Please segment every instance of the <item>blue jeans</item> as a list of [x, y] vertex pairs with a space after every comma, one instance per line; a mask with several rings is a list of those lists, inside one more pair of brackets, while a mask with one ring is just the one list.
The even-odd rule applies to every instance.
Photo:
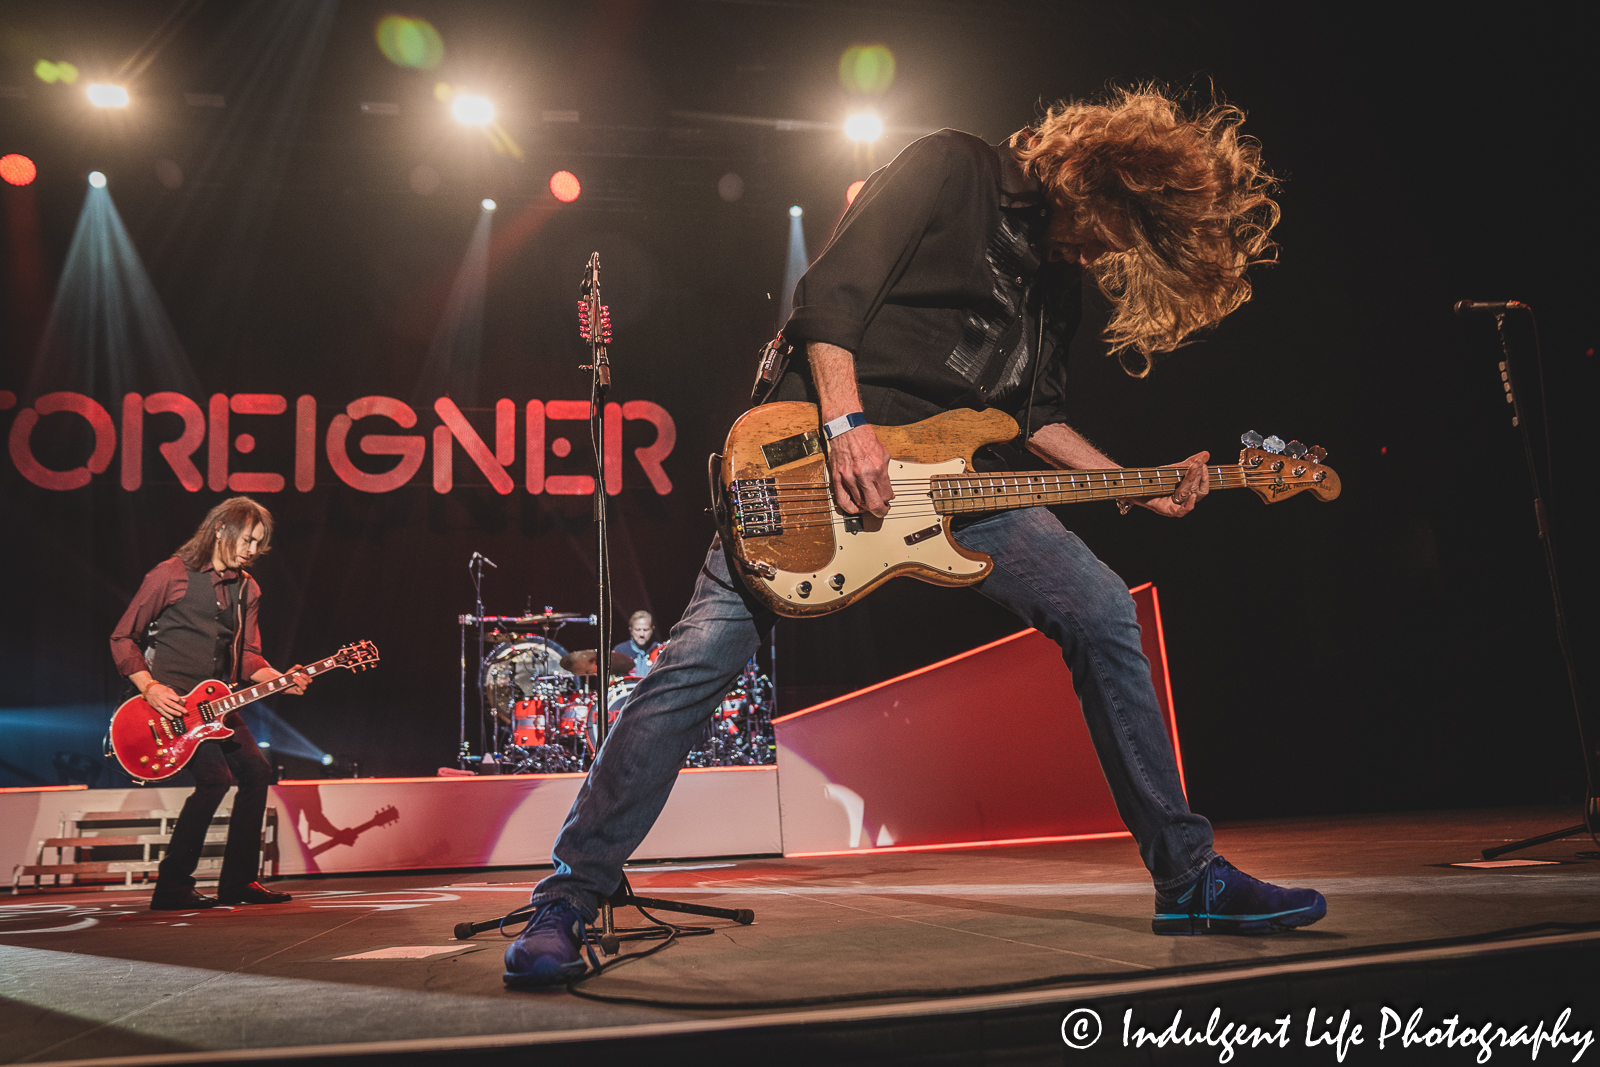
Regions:
[[[1189, 810], [1140, 639], [1134, 604], [1125, 584], [1046, 508], [1027, 508], [985, 517], [958, 530], [962, 544], [992, 555], [996, 568], [977, 588], [1061, 645], [1109, 789], [1159, 892], [1192, 882], [1213, 855], [1210, 823]], [[537, 885], [533, 903], [565, 898], [592, 920], [601, 900], [619, 887], [622, 868], [661, 812], [686, 756], [706, 722], [776, 621], [731, 577], [723, 547], [714, 540], [688, 608], [653, 670], [638, 684], [583, 784], [553, 849], [555, 872]]]

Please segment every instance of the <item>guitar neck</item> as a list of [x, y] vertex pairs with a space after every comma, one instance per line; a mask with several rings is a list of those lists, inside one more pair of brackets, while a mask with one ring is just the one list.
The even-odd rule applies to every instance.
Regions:
[[307, 665], [292, 668], [282, 676], [258, 684], [249, 688], [232, 692], [227, 696], [211, 702], [212, 709], [219, 714], [232, 711], [274, 693], [290, 687], [294, 684], [292, 676], [297, 673], [313, 676], [342, 665], [336, 655]]
[[[1039, 472], [1000, 472], [985, 474], [935, 476], [930, 482], [935, 510], [942, 514], [1005, 510], [1019, 507], [1170, 495], [1176, 490], [1188, 468], [1180, 466]], [[1246, 487], [1245, 471], [1238, 465], [1208, 467], [1211, 489]]]

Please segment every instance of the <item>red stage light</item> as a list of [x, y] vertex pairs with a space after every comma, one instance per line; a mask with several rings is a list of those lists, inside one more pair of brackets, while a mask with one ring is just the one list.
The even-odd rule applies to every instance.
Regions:
[[33, 182], [37, 175], [37, 169], [31, 158], [18, 154], [8, 154], [0, 158], [0, 178], [12, 185], [24, 186]]
[[857, 180], [850, 184], [847, 189], [846, 196], [847, 207], [853, 204], [854, 200], [864, 185], [866, 180]]
[[564, 203], [570, 203], [576, 200], [581, 192], [581, 186], [579, 180], [571, 172], [563, 170], [552, 174], [549, 184], [550, 190], [556, 199]]

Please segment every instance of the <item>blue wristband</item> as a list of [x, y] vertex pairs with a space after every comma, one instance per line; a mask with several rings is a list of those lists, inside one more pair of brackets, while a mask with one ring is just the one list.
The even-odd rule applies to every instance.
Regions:
[[839, 417], [824, 424], [822, 428], [826, 439], [831, 440], [856, 427], [867, 425], [868, 420], [864, 412], [856, 411]]

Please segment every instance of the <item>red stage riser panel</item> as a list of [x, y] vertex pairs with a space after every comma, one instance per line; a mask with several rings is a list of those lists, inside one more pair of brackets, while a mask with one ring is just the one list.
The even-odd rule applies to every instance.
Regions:
[[[282, 874], [297, 874], [460, 867], [493, 867], [550, 864], [550, 850], [582, 782], [582, 774], [282, 782], [273, 787], [273, 801], [280, 808]], [[634, 855], [635, 860], [774, 853], [781, 851], [773, 767], [682, 770], [660, 819]]]
[[[1059, 648], [1037, 630], [1027, 630], [910, 674], [777, 720], [779, 791], [786, 855], [887, 847], [915, 847], [1126, 832], [1105, 783]], [[1175, 747], [1177, 743], [1155, 588], [1148, 583], [1133, 591], [1153, 680]]]

